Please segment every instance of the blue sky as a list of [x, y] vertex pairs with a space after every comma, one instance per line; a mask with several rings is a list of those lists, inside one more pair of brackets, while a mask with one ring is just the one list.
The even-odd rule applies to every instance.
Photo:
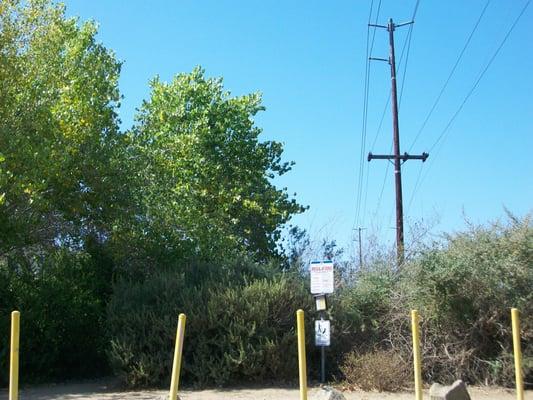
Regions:
[[[131, 126], [135, 110], [148, 95], [148, 81], [156, 75], [167, 81], [176, 73], [190, 71], [196, 64], [204, 67], [208, 76], [222, 76], [227, 89], [236, 95], [261, 91], [267, 110], [255, 120], [264, 130], [263, 139], [282, 141], [285, 145], [285, 159], [297, 162], [293, 170], [275, 183], [297, 193], [297, 200], [311, 207], [305, 214], [295, 217], [292, 222], [307, 229], [315, 239], [329, 237], [346, 247], [349, 255], [354, 254], [354, 227], [365, 226], [364, 236], [374, 231], [384, 243], [394, 244], [394, 192], [392, 170], [384, 160], [366, 161], [366, 153], [389, 153], [392, 139], [390, 107], [386, 111], [381, 131], [378, 127], [390, 90], [389, 66], [375, 61], [370, 66], [367, 127], [361, 202], [357, 203], [363, 117], [367, 30], [371, 0], [325, 2], [316, 0], [269, 1], [161, 0], [66, 0], [67, 14], [99, 22], [99, 39], [124, 62], [120, 86], [124, 98], [120, 113], [124, 128]], [[432, 233], [461, 230], [464, 226], [464, 215], [474, 222], [484, 223], [504, 215], [504, 206], [517, 215], [523, 215], [532, 210], [533, 188], [533, 55], [531, 51], [533, 18], [533, 5], [527, 9], [479, 84], [443, 138], [431, 151], [427, 162], [409, 161], [402, 168], [406, 225], [422, 220], [433, 226]], [[482, 20], [437, 107], [411, 150], [411, 145], [488, 0], [450, 1], [421, 0], [413, 27], [400, 110], [401, 152], [421, 153], [432, 148], [527, 1], [523, 0], [491, 0]], [[382, 0], [377, 23], [385, 24], [390, 16], [398, 23], [410, 20], [416, 0]], [[386, 30], [376, 30], [372, 56], [388, 57], [388, 38]], [[395, 31], [398, 58], [409, 31], [408, 26]], [[376, 19], [378, 0], [374, 0], [372, 21]], [[404, 61], [398, 72], [400, 84], [404, 74]]]

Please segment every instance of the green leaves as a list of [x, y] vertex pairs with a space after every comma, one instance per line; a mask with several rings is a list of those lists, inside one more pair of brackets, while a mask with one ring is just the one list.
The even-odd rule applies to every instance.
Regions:
[[260, 130], [254, 123], [253, 117], [264, 108], [258, 93], [233, 98], [224, 88], [221, 79], [208, 79], [201, 68], [196, 68], [189, 74], [179, 74], [168, 85], [155, 78], [151, 83], [151, 96], [140, 108], [133, 128], [124, 135], [119, 132], [116, 110], [120, 100], [118, 85], [120, 66], [113, 53], [96, 41], [96, 25], [65, 18], [64, 8], [45, 0], [25, 2], [14, 1], [2, 3], [0, 11], [0, 91], [3, 101], [0, 105], [0, 223], [0, 252], [21, 251], [28, 246], [53, 247], [59, 245], [82, 246], [87, 235], [97, 236], [113, 247], [121, 263], [128, 263], [131, 254], [164, 263], [177, 257], [216, 257], [222, 251], [250, 252], [260, 258], [275, 254], [275, 244], [280, 234], [280, 228], [293, 214], [304, 210], [286, 192], [275, 187], [270, 180], [290, 170], [290, 164], [281, 162], [282, 147], [280, 143], [259, 141]]
[[[212, 264], [183, 266], [184, 272], [162, 271], [155, 273], [142, 282], [119, 281], [108, 307], [108, 326], [113, 345], [110, 354], [115, 370], [128, 386], [155, 386], [167, 381], [172, 363], [172, 351], [175, 339], [176, 317], [181, 311], [187, 313], [188, 318], [182, 368], [182, 378], [187, 382], [202, 386], [223, 385], [236, 382], [250, 381], [263, 382], [274, 379], [292, 380], [296, 378], [296, 341], [294, 316], [297, 308], [312, 309], [312, 300], [301, 281], [292, 280], [285, 275], [261, 278], [265, 272], [261, 266], [243, 258], [229, 262], [225, 260]], [[243, 274], [233, 272], [239, 269], [247, 271], [247, 279], [243, 279]], [[202, 272], [195, 276], [198, 269]]]
[[4, 199], [0, 204], [0, 218], [6, 239], [0, 243], [0, 253], [29, 245], [50, 246], [60, 240], [79, 240], [90, 231], [102, 231], [111, 215], [110, 205], [107, 200], [122, 196], [118, 191], [122, 187], [115, 178], [121, 175], [114, 162], [120, 140], [115, 109], [120, 98], [117, 85], [120, 66], [111, 52], [95, 41], [96, 27], [91, 23], [79, 24], [73, 19], [66, 19], [63, 8], [45, 1], [17, 2], [4, 3], [0, 10], [1, 96], [4, 101], [0, 105], [0, 148], [4, 158], [0, 168], [0, 184]]
[[289, 164], [281, 162], [282, 145], [276, 142], [259, 142], [261, 130], [254, 125], [253, 116], [264, 109], [259, 93], [234, 98], [224, 90], [221, 79], [208, 79], [201, 68], [196, 68], [189, 74], [179, 74], [169, 83], [163, 83], [157, 78], [151, 82], [152, 93], [149, 101], [144, 102], [136, 119], [137, 123], [130, 133], [133, 150], [141, 161], [143, 188], [147, 193], [145, 206], [154, 224], [167, 228], [167, 233], [177, 226], [171, 237], [177, 251], [192, 250], [186, 244], [193, 241], [195, 254], [211, 257], [221, 251], [234, 250], [251, 252], [262, 258], [273, 254], [280, 227], [293, 214], [303, 210], [285, 191], [277, 189], [269, 180], [290, 170]]
[[[281, 226], [294, 214], [303, 210], [286, 192], [275, 187], [271, 179], [290, 171], [290, 164], [281, 161], [282, 147], [279, 143], [260, 140], [261, 129], [255, 125], [253, 117], [264, 108], [258, 93], [233, 98], [224, 88], [221, 79], [207, 79], [200, 67], [187, 74], [179, 74], [168, 84], [157, 79], [151, 81], [151, 97], [140, 106], [135, 125], [127, 132], [120, 132], [117, 112], [121, 97], [118, 86], [121, 65], [112, 52], [96, 40], [97, 25], [66, 17], [64, 7], [50, 0], [7, 0], [0, 2], [0, 276], [5, 276], [1, 298], [14, 300], [0, 305], [0, 311], [5, 314], [24, 303], [27, 293], [37, 313], [52, 306], [69, 308], [75, 300], [76, 310], [92, 309], [91, 337], [79, 339], [88, 330], [82, 321], [47, 318], [66, 332], [74, 332], [81, 345], [80, 354], [94, 351], [92, 343], [102, 343], [99, 325], [113, 280], [118, 276], [140, 280], [169, 265], [179, 272], [189, 261], [218, 260], [245, 253], [260, 261], [275, 255]], [[69, 361], [49, 351], [42, 358], [42, 362], [28, 367], [40, 375], [46, 362], [70, 371]], [[223, 276], [244, 277], [248, 273], [226, 263]], [[135, 367], [142, 378], [148, 364], [140, 361]], [[58, 297], [54, 285], [70, 287]], [[90, 291], [84, 289], [84, 283], [91, 283]]]

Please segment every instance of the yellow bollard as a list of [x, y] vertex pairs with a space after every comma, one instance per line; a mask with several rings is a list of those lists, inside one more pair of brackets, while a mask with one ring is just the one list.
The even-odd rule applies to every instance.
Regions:
[[307, 400], [307, 384], [306, 361], [305, 336], [304, 315], [304, 311], [300, 309], [296, 312], [297, 316], [297, 322], [298, 344], [299, 375], [300, 393], [300, 400]]
[[19, 349], [20, 327], [20, 311], [13, 311], [11, 314], [11, 332], [10, 355], [10, 366], [9, 389], [9, 400], [18, 400], [19, 372]]
[[169, 400], [176, 400], [178, 392], [179, 380], [183, 347], [184, 335], [185, 331], [186, 315], [181, 313], [179, 316], [176, 337], [175, 350], [174, 355], [171, 382]]
[[411, 313], [412, 335], [413, 341], [413, 349], [414, 369], [415, 391], [415, 400], [423, 400], [422, 383], [421, 361], [420, 344], [419, 319], [418, 310], [412, 310]]
[[517, 400], [524, 400], [524, 387], [523, 380], [522, 363], [522, 359], [520, 339], [520, 329], [519, 312], [517, 308], [512, 308], [511, 311], [512, 322], [513, 342], [514, 354], [515, 368], [516, 390], [516, 394]]

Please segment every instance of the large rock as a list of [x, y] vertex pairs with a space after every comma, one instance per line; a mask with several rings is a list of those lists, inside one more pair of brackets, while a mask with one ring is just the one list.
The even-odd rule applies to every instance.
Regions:
[[334, 389], [330, 387], [324, 387], [319, 390], [313, 398], [313, 400], [346, 400], [343, 394], [337, 390]]
[[431, 386], [430, 391], [430, 400], [471, 400], [467, 390], [466, 385], [462, 380], [457, 380], [451, 385], [447, 386], [436, 383]]

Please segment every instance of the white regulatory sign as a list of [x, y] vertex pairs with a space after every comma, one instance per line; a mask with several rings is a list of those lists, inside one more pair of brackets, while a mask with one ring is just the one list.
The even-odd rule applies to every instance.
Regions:
[[330, 320], [315, 320], [315, 346], [330, 346]]
[[315, 262], [311, 262], [310, 266], [311, 288], [311, 294], [322, 294], [333, 293], [334, 289], [334, 271], [333, 262], [329, 261], [325, 261], [321, 262], [317, 261]]

